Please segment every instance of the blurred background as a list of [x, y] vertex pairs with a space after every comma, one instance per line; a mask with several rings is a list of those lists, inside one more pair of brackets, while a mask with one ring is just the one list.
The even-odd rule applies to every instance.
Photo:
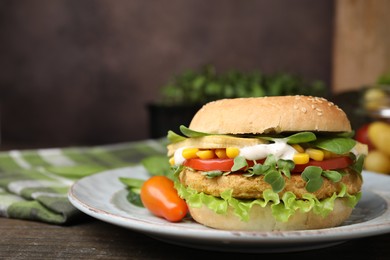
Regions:
[[322, 81], [326, 88], [326, 96], [341, 102], [349, 112], [357, 108], [356, 97], [347, 102], [343, 94], [358, 91], [364, 86], [374, 83], [380, 74], [390, 70], [390, 18], [385, 12], [390, 9], [390, 1], [340, 0], [272, 0], [249, 0], [245, 1], [227, 0], [168, 0], [164, 1], [120, 0], [85, 0], [81, 1], [61, 0], [0, 0], [0, 85], [1, 141], [3, 145], [29, 144], [44, 147], [79, 145], [90, 145], [141, 140], [151, 137], [148, 105], [161, 100], [161, 88], [175, 76], [186, 70], [197, 70], [206, 64], [212, 64], [217, 72], [224, 73], [233, 69], [243, 72], [260, 71], [265, 74], [284, 72], [299, 75], [310, 81]]

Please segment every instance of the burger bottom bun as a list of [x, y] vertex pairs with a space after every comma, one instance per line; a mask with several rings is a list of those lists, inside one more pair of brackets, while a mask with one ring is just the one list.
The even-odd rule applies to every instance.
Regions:
[[199, 223], [212, 228], [224, 230], [258, 231], [276, 231], [299, 230], [319, 229], [333, 227], [341, 225], [351, 214], [353, 209], [349, 207], [343, 198], [335, 199], [334, 209], [330, 214], [325, 217], [316, 214], [311, 211], [304, 213], [298, 211], [285, 222], [279, 222], [272, 216], [271, 207], [268, 205], [264, 208], [258, 205], [254, 205], [251, 209], [248, 222], [242, 221], [236, 216], [231, 208], [228, 208], [227, 214], [217, 214], [204, 205], [200, 208], [188, 208], [193, 219]]

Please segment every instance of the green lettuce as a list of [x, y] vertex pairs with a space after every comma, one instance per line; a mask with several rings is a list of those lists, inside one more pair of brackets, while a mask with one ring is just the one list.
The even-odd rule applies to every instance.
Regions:
[[361, 193], [354, 195], [349, 194], [345, 185], [342, 185], [342, 189], [339, 193], [335, 193], [330, 197], [319, 201], [313, 194], [308, 193], [303, 195], [303, 199], [299, 199], [291, 192], [286, 192], [281, 197], [270, 189], [264, 191], [263, 195], [264, 199], [246, 200], [235, 199], [232, 195], [232, 190], [227, 190], [222, 193], [220, 197], [214, 197], [187, 187], [176, 181], [175, 186], [178, 192], [179, 196], [186, 200], [187, 204], [191, 207], [195, 208], [199, 208], [204, 205], [218, 214], [224, 214], [228, 211], [229, 206], [233, 208], [234, 213], [243, 221], [248, 221], [250, 209], [255, 205], [263, 207], [271, 204], [272, 214], [277, 221], [286, 222], [296, 211], [307, 212], [313, 210], [314, 213], [319, 215], [325, 217], [334, 209], [334, 203], [337, 198], [346, 198], [348, 204], [352, 209], [357, 204], [361, 197]]

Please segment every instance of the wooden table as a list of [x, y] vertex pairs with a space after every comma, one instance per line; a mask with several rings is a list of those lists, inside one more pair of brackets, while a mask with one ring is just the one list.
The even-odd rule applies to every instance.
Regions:
[[345, 257], [359, 259], [390, 259], [390, 234], [383, 235], [349, 241], [332, 247], [307, 251], [290, 253], [258, 254], [245, 254], [209, 251], [189, 248], [170, 244], [151, 238], [143, 234], [93, 219], [88, 219], [80, 223], [69, 226], [58, 226], [29, 221], [0, 218], [0, 259], [185, 259], [226, 258], [245, 257], [245, 259], [261, 259], [261, 257], [280, 257], [288, 255], [289, 259], [301, 258], [314, 259], [320, 257], [320, 259], [340, 259]]

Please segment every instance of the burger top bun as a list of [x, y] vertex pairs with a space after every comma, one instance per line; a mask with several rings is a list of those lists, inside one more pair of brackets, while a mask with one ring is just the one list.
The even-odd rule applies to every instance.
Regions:
[[306, 131], [337, 132], [348, 132], [352, 131], [350, 123], [345, 113], [336, 105], [323, 98], [307, 96], [271, 96], [269, 97], [239, 98], [233, 99], [224, 99], [211, 102], [203, 106], [195, 115], [190, 123], [189, 128], [196, 131], [217, 134], [255, 134]]

